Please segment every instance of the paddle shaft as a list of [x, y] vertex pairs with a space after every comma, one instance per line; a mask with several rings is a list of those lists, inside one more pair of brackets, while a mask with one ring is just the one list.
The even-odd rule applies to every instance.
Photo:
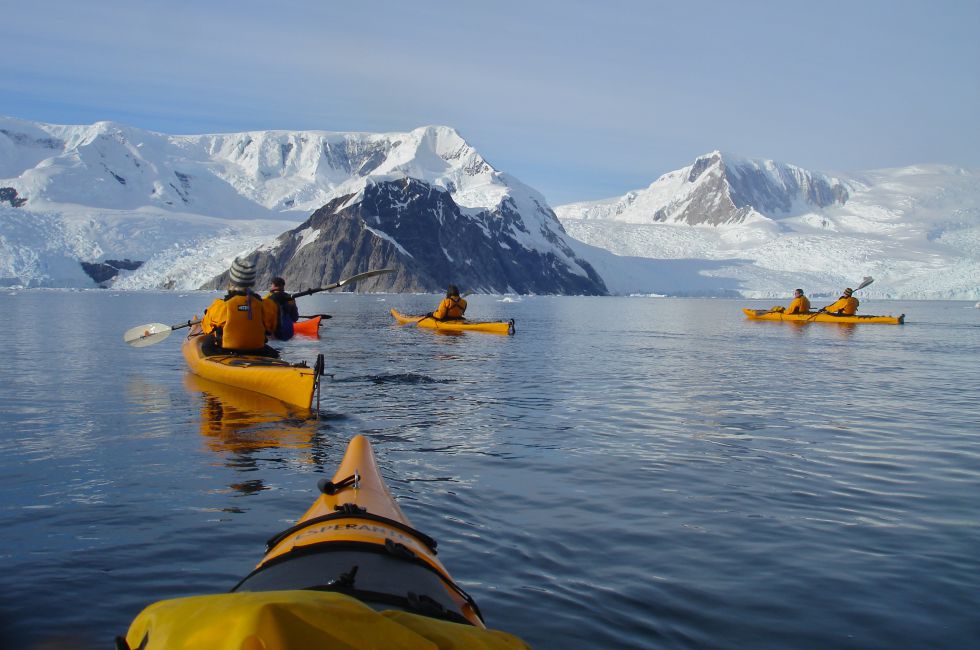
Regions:
[[201, 320], [189, 320], [184, 323], [179, 324], [171, 325], [171, 330], [175, 330], [193, 326], [201, 323]]
[[371, 277], [384, 274], [394, 273], [396, 269], [380, 269], [365, 272], [323, 287], [303, 290], [296, 293], [292, 294], [293, 299], [310, 295], [320, 292], [330, 290]]

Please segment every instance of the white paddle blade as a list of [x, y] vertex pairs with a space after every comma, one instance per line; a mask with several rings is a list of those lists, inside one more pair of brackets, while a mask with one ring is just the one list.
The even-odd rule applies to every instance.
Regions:
[[869, 285], [874, 281], [872, 277], [870, 276], [865, 276], [862, 281], [855, 290], [863, 288]]
[[126, 343], [133, 347], [144, 347], [156, 344], [166, 339], [171, 334], [173, 330], [172, 326], [160, 323], [152, 323], [133, 327], [125, 332], [123, 338]]
[[374, 270], [359, 274], [343, 280], [335, 284], [334, 288], [340, 287], [350, 283], [359, 281], [367, 278], [385, 274], [394, 273], [397, 269], [381, 269], [379, 270]]

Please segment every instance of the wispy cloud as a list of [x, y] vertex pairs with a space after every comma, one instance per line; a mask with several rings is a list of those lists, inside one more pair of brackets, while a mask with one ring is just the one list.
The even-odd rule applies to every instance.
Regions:
[[804, 2], [768, 3], [567, 2], [559, 6], [504, 0], [480, 5], [445, 1], [340, 3], [196, 1], [147, 2], [40, 0], [4, 10], [10, 28], [0, 43], [0, 111], [25, 118], [64, 123], [114, 119], [146, 128], [182, 133], [277, 128], [392, 131], [428, 124], [453, 125], [491, 160], [506, 161], [508, 171], [542, 190], [552, 202], [592, 198], [615, 187], [614, 174], [624, 178], [616, 192], [630, 190], [714, 147], [826, 169], [852, 169], [930, 161], [980, 165], [978, 41], [972, 33], [980, 18], [978, 3]]

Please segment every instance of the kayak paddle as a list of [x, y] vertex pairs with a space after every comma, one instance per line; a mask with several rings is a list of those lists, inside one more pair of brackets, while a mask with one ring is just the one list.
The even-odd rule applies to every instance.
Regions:
[[182, 324], [168, 325], [160, 323], [151, 323], [134, 327], [125, 332], [123, 338], [126, 343], [133, 347], [144, 347], [157, 344], [168, 338], [172, 331], [178, 329], [192, 326], [201, 322], [200, 320], [188, 321]]
[[367, 278], [390, 273], [394, 273], [397, 269], [380, 269], [365, 272], [340, 281], [333, 284], [318, 288], [308, 289], [292, 294], [293, 299], [324, 291], [335, 289]]
[[[862, 281], [852, 292], [859, 290], [869, 285], [875, 281], [871, 276], [865, 276]], [[820, 309], [811, 316], [810, 320], [816, 316], [814, 315], [821, 313], [825, 311], [824, 309]]]
[[[174, 330], [192, 326], [201, 322], [200, 320], [190, 321], [174, 325], [168, 325], [161, 323], [151, 323], [134, 327], [125, 332], [123, 338], [126, 343], [134, 347], [144, 347], [156, 344], [166, 339]], [[292, 294], [293, 298], [299, 297], [340, 287], [370, 277], [395, 272], [395, 269], [380, 269], [359, 274], [325, 287], [307, 290]], [[325, 314], [319, 314], [324, 319], [328, 319], [332, 316]]]
[[301, 315], [300, 318], [303, 319], [310, 319], [314, 318], [319, 317], [324, 320], [333, 318], [328, 314], [312, 314], [310, 315]]

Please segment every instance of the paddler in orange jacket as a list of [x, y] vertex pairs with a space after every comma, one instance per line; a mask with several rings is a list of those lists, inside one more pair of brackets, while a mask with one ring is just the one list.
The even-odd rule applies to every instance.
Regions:
[[811, 307], [809, 299], [804, 294], [803, 290], [798, 288], [794, 293], [794, 298], [788, 307], [784, 311], [785, 314], [804, 314], [809, 313]]
[[437, 320], [458, 320], [463, 319], [467, 304], [466, 300], [460, 297], [459, 291], [456, 285], [449, 285], [446, 296], [441, 302], [436, 310], [428, 315]]
[[832, 304], [825, 307], [819, 310], [838, 315], [852, 315], [856, 314], [859, 304], [859, 300], [853, 297], [853, 290], [847, 287], [840, 298]]
[[278, 322], [278, 308], [273, 300], [264, 300], [250, 288], [255, 284], [256, 273], [255, 264], [236, 258], [231, 266], [229, 292], [222, 298], [216, 299], [207, 309], [201, 324], [203, 332], [207, 334], [213, 333], [217, 344], [224, 349], [239, 351], [259, 351], [265, 348], [268, 337], [273, 334]]

